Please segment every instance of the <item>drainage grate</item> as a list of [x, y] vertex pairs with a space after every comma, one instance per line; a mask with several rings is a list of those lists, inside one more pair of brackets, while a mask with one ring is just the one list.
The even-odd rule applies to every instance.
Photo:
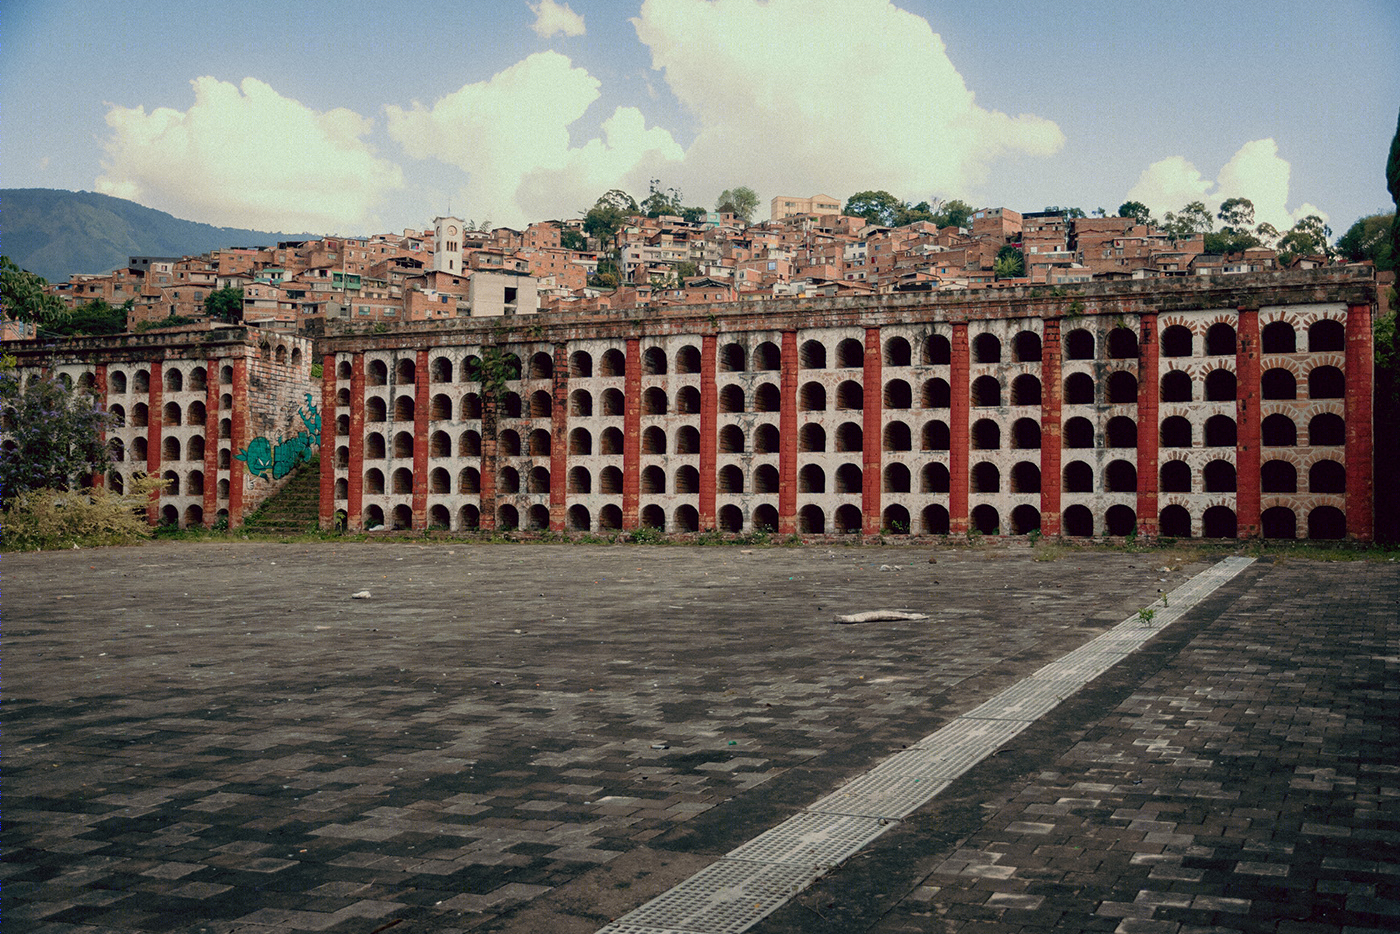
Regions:
[[888, 829], [891, 822], [879, 818], [827, 813], [801, 813], [728, 853], [725, 859], [758, 861], [821, 868], [837, 865]]
[[1037, 718], [1117, 663], [1254, 561], [1236, 557], [1223, 560], [1168, 594], [1168, 606], [1156, 611], [1150, 625], [1144, 625], [1136, 614], [897, 754], [781, 824], [735, 849], [729, 855], [598, 932], [602, 934], [739, 934], [781, 906], [797, 892], [887, 830], [891, 821], [902, 819], [932, 799], [958, 777], [1009, 741]]
[[625, 925], [638, 932], [675, 931], [709, 934], [738, 934], [775, 910], [823, 873], [820, 868], [722, 859], [603, 929], [610, 934], [629, 929], [614, 926]]
[[883, 763], [881, 767], [856, 779], [809, 807], [808, 811], [892, 819], [900, 819], [922, 806], [948, 786], [949, 780], [924, 777], [918, 774], [896, 774]]

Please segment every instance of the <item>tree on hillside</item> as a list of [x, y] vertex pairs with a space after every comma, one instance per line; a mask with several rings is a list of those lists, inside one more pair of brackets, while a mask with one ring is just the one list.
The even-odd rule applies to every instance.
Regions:
[[1162, 227], [1167, 236], [1174, 240], [1188, 240], [1199, 234], [1203, 235], [1210, 232], [1214, 225], [1214, 218], [1202, 201], [1193, 201], [1185, 206], [1178, 212], [1167, 212]]
[[1254, 225], [1255, 214], [1253, 204], [1249, 199], [1241, 197], [1232, 197], [1221, 203], [1217, 216], [1224, 224], [1224, 230], [1237, 232], [1246, 230]]
[[593, 207], [585, 214], [583, 226], [586, 234], [598, 240], [601, 249], [606, 250], [610, 248], [610, 242], [616, 233], [626, 222], [626, 218], [639, 212], [639, 205], [630, 195], [619, 189], [612, 189], [600, 196]]
[[716, 202], [716, 211], [723, 213], [731, 213], [735, 215], [747, 225], [752, 222], [753, 216], [759, 204], [758, 194], [751, 188], [747, 186], [739, 186], [733, 189], [725, 189], [720, 195]]
[[0, 368], [0, 415], [5, 429], [5, 442], [0, 448], [0, 506], [7, 510], [17, 497], [31, 489], [63, 490], [96, 472], [104, 471], [109, 463], [108, 449], [100, 437], [110, 418], [90, 389], [71, 389], [59, 376], [31, 376], [23, 386], [14, 367]]
[[45, 294], [43, 290], [47, 283], [43, 278], [20, 268], [6, 256], [0, 256], [0, 300], [3, 304], [3, 315], [12, 320], [31, 322], [44, 328], [66, 317], [69, 309], [56, 296]]
[[[640, 209], [648, 218], [656, 218], [662, 216], [683, 216], [686, 211], [681, 191], [674, 187], [663, 186], [660, 179], [650, 179], [648, 197], [641, 202]], [[702, 207], [700, 213], [705, 214]]]
[[1280, 238], [1278, 245], [1280, 265], [1287, 265], [1298, 257], [1308, 255], [1319, 255], [1330, 258], [1333, 252], [1330, 243], [1332, 231], [1318, 215], [1308, 215], [1298, 222]]
[[232, 322], [242, 321], [243, 305], [243, 290], [238, 288], [224, 288], [212, 292], [204, 299], [204, 308], [207, 315], [216, 320]]
[[904, 208], [904, 204], [887, 191], [880, 190], [858, 192], [849, 198], [842, 210], [843, 215], [862, 217], [871, 223], [882, 226], [894, 226]]
[[968, 227], [975, 209], [965, 201], [955, 198], [944, 202], [938, 210], [934, 212], [934, 222], [940, 227]]
[[1396, 216], [1395, 211], [1383, 214], [1375, 214], [1360, 218], [1338, 239], [1336, 244], [1338, 252], [1350, 262], [1371, 261], [1379, 271], [1395, 268], [1396, 259], [1391, 245], [1391, 232]]
[[75, 309], [64, 318], [49, 324], [48, 329], [57, 334], [66, 336], [79, 335], [107, 335], [126, 332], [128, 316], [134, 304], [134, 299], [129, 299], [120, 306], [113, 306], [100, 298]]
[[1025, 267], [1024, 256], [1021, 250], [1010, 244], [1006, 244], [999, 249], [994, 261], [993, 268], [996, 279], [1020, 278], [1025, 275]]
[[572, 229], [566, 229], [561, 231], [560, 238], [561, 248], [569, 250], [580, 251], [586, 249], [586, 239], [584, 235], [577, 231]]
[[1220, 230], [1203, 234], [1205, 252], [1219, 254], [1236, 253], [1261, 244], [1260, 238], [1250, 231], [1254, 223], [1254, 206], [1248, 198], [1235, 197], [1228, 199], [1221, 203], [1217, 217], [1225, 223]]
[[1117, 216], [1123, 218], [1132, 218], [1138, 226], [1154, 226], [1156, 222], [1147, 206], [1139, 201], [1129, 200], [1118, 207]]
[[1057, 206], [1047, 206], [1044, 210], [1045, 213], [1056, 213], [1064, 215], [1068, 219], [1078, 219], [1085, 218], [1086, 214], [1081, 208], [1075, 207], [1064, 207], [1056, 205]]

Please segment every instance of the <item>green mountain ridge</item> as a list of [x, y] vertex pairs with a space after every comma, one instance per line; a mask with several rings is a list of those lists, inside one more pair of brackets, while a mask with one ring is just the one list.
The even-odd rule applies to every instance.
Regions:
[[281, 240], [313, 238], [318, 235], [300, 235], [216, 226], [187, 220], [126, 200], [93, 192], [35, 188], [0, 189], [0, 249], [19, 266], [52, 282], [66, 281], [73, 274], [104, 274], [126, 265], [131, 255], [177, 256], [192, 255], [233, 246], [271, 246]]

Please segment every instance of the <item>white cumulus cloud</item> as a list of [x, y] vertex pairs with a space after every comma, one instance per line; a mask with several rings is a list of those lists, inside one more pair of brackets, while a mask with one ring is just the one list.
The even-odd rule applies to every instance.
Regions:
[[1012, 116], [980, 107], [946, 53], [945, 45], [926, 20], [882, 0], [767, 0], [645, 0], [633, 25], [674, 94], [698, 118], [699, 130], [677, 179], [687, 190], [747, 184], [769, 197], [782, 193], [848, 195], [865, 188], [880, 188], [914, 200], [933, 194], [956, 196], [986, 180], [990, 161], [1006, 153], [1048, 156], [1062, 148], [1065, 138], [1055, 122], [1033, 115]]
[[1176, 211], [1192, 201], [1202, 201], [1214, 212], [1222, 201], [1235, 197], [1247, 198], [1254, 204], [1256, 223], [1268, 222], [1283, 232], [1308, 214], [1316, 214], [1326, 220], [1328, 216], [1315, 206], [1305, 203], [1291, 210], [1287, 207], [1291, 169], [1290, 163], [1279, 155], [1276, 140], [1266, 138], [1245, 143], [1220, 170], [1215, 180], [1207, 179], [1197, 167], [1181, 156], [1174, 156], [1152, 163], [1141, 175], [1125, 199], [1145, 203], [1159, 218], [1168, 211]]
[[639, 111], [620, 106], [603, 125], [603, 137], [574, 146], [568, 129], [599, 96], [599, 81], [557, 52], [535, 53], [483, 82], [469, 84], [427, 106], [416, 102], [411, 108], [387, 107], [389, 133], [413, 159], [432, 158], [464, 170], [469, 176], [463, 191], [466, 215], [489, 218], [496, 224], [517, 224], [587, 208], [606, 188], [635, 185], [652, 167], [682, 158], [682, 150], [667, 130], [647, 127]]
[[95, 181], [96, 190], [200, 221], [224, 225], [295, 231], [355, 230], [373, 223], [372, 211], [387, 193], [404, 186], [400, 167], [375, 155], [363, 140], [373, 122], [345, 108], [319, 112], [280, 94], [264, 82], [249, 77], [238, 86], [206, 76], [192, 81], [196, 99], [187, 111], [111, 106], [105, 119], [112, 133], [105, 142], [103, 173]]
[[586, 30], [583, 16], [574, 12], [567, 3], [560, 4], [550, 0], [542, 0], [538, 3], [528, 4], [536, 19], [531, 28], [540, 38], [549, 38], [557, 34], [572, 37], [584, 35]]

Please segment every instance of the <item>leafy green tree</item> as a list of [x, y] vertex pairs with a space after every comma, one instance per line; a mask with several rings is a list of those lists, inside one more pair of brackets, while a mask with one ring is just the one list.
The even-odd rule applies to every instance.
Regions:
[[648, 218], [656, 218], [664, 215], [679, 216], [683, 210], [681, 190], [671, 187], [663, 187], [660, 179], [651, 179], [649, 185], [649, 196], [641, 202], [640, 209]]
[[912, 206], [907, 203], [902, 203], [898, 209], [892, 226], [898, 227], [921, 222], [925, 222], [940, 226], [938, 210], [927, 201], [924, 201]]
[[28, 490], [43, 489], [64, 490], [84, 476], [107, 469], [110, 457], [100, 434], [109, 424], [109, 417], [90, 390], [72, 389], [55, 376], [31, 376], [22, 387], [18, 372], [11, 366], [0, 370], [0, 416], [6, 437], [0, 448], [0, 508], [8, 509], [17, 497]]
[[705, 221], [708, 213], [706, 209], [702, 206], [688, 206], [680, 208], [679, 215], [686, 222], [692, 224], [699, 224]]
[[1395, 212], [1360, 217], [1338, 240], [1336, 245], [1339, 253], [1351, 262], [1370, 260], [1378, 271], [1395, 268], [1395, 260], [1389, 236], [1396, 217]]
[[585, 236], [578, 231], [571, 229], [566, 229], [561, 232], [560, 240], [562, 248], [577, 251], [585, 250], [587, 245]]
[[204, 299], [204, 308], [207, 315], [216, 320], [235, 322], [242, 320], [243, 308], [243, 290], [239, 288], [226, 288], [213, 291]]
[[1287, 265], [1298, 257], [1308, 255], [1320, 255], [1331, 258], [1332, 250], [1329, 242], [1332, 231], [1318, 215], [1308, 215], [1294, 225], [1288, 232], [1283, 235], [1278, 244], [1280, 264]]
[[759, 199], [757, 193], [751, 188], [747, 186], [739, 186], [733, 189], [727, 189], [722, 192], [716, 202], [716, 211], [723, 213], [731, 213], [735, 215], [747, 225], [752, 222], [754, 213], [759, 205]]
[[617, 288], [621, 282], [621, 276], [615, 261], [611, 259], [600, 259], [596, 272], [589, 280], [590, 285], [606, 288]]
[[1064, 207], [1056, 205], [1057, 206], [1048, 206], [1043, 210], [1047, 213], [1058, 213], [1062, 214], [1068, 219], [1078, 219], [1085, 218], [1086, 214], [1081, 208], [1075, 207]]
[[1140, 201], [1130, 200], [1119, 206], [1117, 216], [1123, 218], [1132, 218], [1138, 226], [1154, 226], [1156, 222], [1147, 206]]
[[993, 266], [994, 275], [998, 279], [1018, 278], [1025, 275], [1025, 265], [1024, 256], [1021, 250], [1009, 243], [1000, 248], [995, 258]]
[[1254, 206], [1249, 199], [1241, 197], [1228, 198], [1221, 204], [1216, 217], [1225, 223], [1219, 231], [1205, 231], [1204, 236], [1204, 248], [1206, 252], [1219, 254], [1236, 253], [1261, 244], [1261, 239], [1249, 230], [1254, 224]]
[[1232, 197], [1221, 203], [1217, 216], [1224, 224], [1224, 230], [1232, 232], [1242, 231], [1253, 226], [1255, 218], [1254, 206], [1249, 199], [1241, 197]]
[[46, 327], [68, 316], [68, 308], [55, 296], [45, 294], [43, 290], [47, 283], [42, 277], [21, 269], [7, 256], [0, 256], [0, 301], [3, 305], [3, 315], [13, 320], [30, 322]]
[[1265, 222], [1261, 222], [1256, 229], [1256, 235], [1259, 239], [1262, 245], [1271, 249], [1275, 247], [1281, 235], [1277, 229], [1271, 223]]
[[127, 319], [135, 300], [129, 299], [120, 306], [113, 306], [100, 298], [75, 309], [64, 318], [49, 325], [48, 330], [60, 335], [68, 336], [77, 335], [106, 335], [122, 333], [127, 330]]
[[934, 221], [940, 228], [950, 226], [962, 228], [970, 226], [971, 218], [976, 209], [966, 202], [955, 198], [944, 202], [938, 210], [934, 212]]
[[883, 190], [857, 192], [849, 198], [842, 210], [843, 215], [862, 217], [871, 223], [883, 226], [893, 226], [900, 217], [905, 205], [891, 194]]
[[1191, 239], [1198, 234], [1204, 235], [1213, 229], [1215, 219], [1202, 201], [1193, 201], [1185, 206], [1178, 212], [1168, 212], [1163, 223], [1163, 230], [1173, 240]]
[[1391, 235], [1392, 255], [1400, 258], [1400, 118], [1398, 118], [1396, 134], [1393, 138], [1389, 152], [1386, 168], [1387, 187], [1393, 202], [1397, 207], [1395, 219], [1392, 224]]
[[595, 203], [595, 207], [613, 207], [626, 214], [635, 214], [639, 212], [639, 206], [635, 199], [628, 193], [620, 189], [611, 189], [599, 197]]

